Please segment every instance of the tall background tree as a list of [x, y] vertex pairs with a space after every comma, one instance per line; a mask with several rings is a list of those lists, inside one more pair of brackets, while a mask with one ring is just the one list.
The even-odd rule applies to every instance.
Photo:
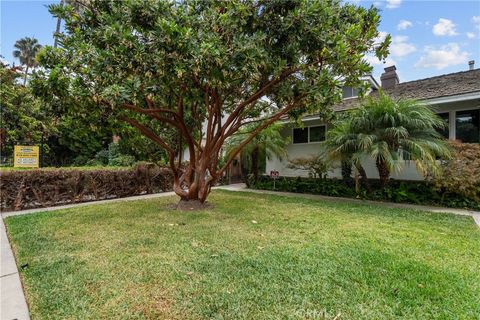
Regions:
[[[65, 21], [65, 34], [59, 35], [60, 48], [45, 50], [41, 57], [42, 64], [53, 73], [61, 73], [71, 81], [66, 87], [75, 94], [92, 100], [98, 109], [128, 123], [165, 150], [174, 176], [174, 189], [183, 201], [196, 201], [201, 205], [206, 199], [212, 186], [221, 176], [239, 152], [263, 130], [283, 117], [297, 119], [306, 113], [322, 112], [341, 99], [341, 85], [361, 86], [360, 77], [372, 71], [363, 56], [372, 51], [380, 58], [386, 57], [390, 36], [383, 43], [376, 43], [380, 18], [376, 8], [367, 9], [335, 0], [299, 1], [176, 1], [148, 0], [143, 1], [90, 1], [79, 13], [71, 6], [51, 5], [50, 9], [54, 16]], [[243, 127], [255, 121], [256, 127], [236, 148], [222, 166], [218, 166], [224, 142]], [[173, 144], [167, 138], [171, 131], [181, 136], [189, 151], [186, 168], [176, 159], [178, 140]]]
[[25, 85], [27, 80], [28, 72], [30, 68], [35, 68], [37, 65], [36, 56], [42, 47], [35, 38], [26, 37], [16, 41], [15, 46], [14, 44], [15, 49], [13, 52], [14, 57], [19, 59], [20, 64], [25, 68], [23, 84]]
[[[58, 39], [57, 35], [59, 35], [61, 31], [61, 22], [62, 20], [59, 16], [57, 19], [55, 32], [54, 35], [54, 48], [57, 48], [58, 46]], [[59, 5], [59, 6], [63, 7], [65, 0], [60, 0]]]

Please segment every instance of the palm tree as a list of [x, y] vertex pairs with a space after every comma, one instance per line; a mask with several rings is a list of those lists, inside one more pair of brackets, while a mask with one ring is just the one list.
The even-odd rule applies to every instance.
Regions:
[[324, 144], [326, 148], [327, 154], [331, 161], [339, 161], [342, 166], [342, 176], [345, 181], [350, 177], [352, 164], [356, 169], [362, 182], [367, 190], [370, 190], [370, 186], [366, 172], [361, 162], [362, 156], [362, 147], [359, 142], [357, 134], [354, 131], [349, 118], [342, 118], [327, 132], [327, 138]]
[[[68, 5], [72, 6], [75, 12], [80, 13], [82, 12], [82, 6], [85, 6], [89, 4], [90, 0], [60, 0], [59, 3], [60, 8], [66, 5]], [[58, 38], [60, 34], [62, 18], [58, 17], [57, 16], [56, 28], [54, 34], [54, 48], [58, 48]], [[54, 5], [49, 5], [49, 9], [50, 8]]]
[[[241, 154], [242, 165], [247, 168], [253, 175], [255, 181], [257, 181], [258, 177], [260, 161], [260, 156], [265, 154], [266, 158], [271, 159], [274, 155], [280, 159], [286, 156], [286, 147], [290, 142], [289, 138], [282, 137], [280, 130], [282, 126], [279, 124], [274, 124], [264, 130], [242, 149]], [[246, 126], [228, 140], [225, 149], [227, 155], [234, 151], [237, 146], [247, 137], [249, 133], [255, 129], [256, 125], [252, 124]]]
[[26, 37], [19, 40], [17, 40], [14, 46], [17, 49], [13, 51], [13, 56], [19, 59], [21, 65], [25, 66], [25, 72], [23, 85], [27, 84], [26, 83], [29, 68], [34, 68], [37, 64], [35, 59], [37, 54], [42, 47], [35, 38]]
[[332, 153], [346, 157], [352, 155], [357, 162], [363, 157], [368, 156], [374, 159], [377, 168], [382, 186], [386, 186], [392, 172], [400, 171], [407, 160], [414, 161], [418, 170], [424, 174], [430, 173], [434, 174], [438, 173], [438, 167], [437, 158], [450, 158], [450, 147], [436, 129], [445, 127], [444, 121], [439, 117], [426, 105], [414, 100], [406, 99], [395, 100], [381, 92], [378, 98], [369, 98], [362, 107], [352, 112], [350, 116], [341, 121], [329, 136], [327, 144], [331, 146]]
[[[58, 35], [60, 34], [61, 28], [61, 20], [63, 20], [59, 17], [57, 18], [56, 29], [54, 35], [54, 48], [57, 48], [58, 44]], [[63, 7], [65, 2], [65, 0], [60, 0], [60, 6]]]

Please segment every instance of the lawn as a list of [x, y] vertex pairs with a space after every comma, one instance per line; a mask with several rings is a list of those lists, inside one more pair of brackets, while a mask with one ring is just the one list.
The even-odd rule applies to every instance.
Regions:
[[92, 206], [7, 218], [6, 223], [19, 264], [29, 264], [21, 274], [33, 319], [97, 319], [102, 318], [145, 319], [344, 319], [477, 319], [480, 312], [480, 230], [470, 217], [359, 205], [238, 192], [214, 191], [209, 199], [215, 207], [201, 212], [180, 212], [170, 209], [176, 199], [172, 197]]

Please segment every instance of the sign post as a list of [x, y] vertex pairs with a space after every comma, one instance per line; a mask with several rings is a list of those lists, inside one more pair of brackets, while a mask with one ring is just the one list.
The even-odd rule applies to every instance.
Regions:
[[14, 146], [14, 167], [25, 168], [39, 168], [39, 146]]
[[276, 178], [277, 180], [279, 176], [279, 172], [276, 170], [271, 170], [270, 172], [270, 176], [273, 180], [273, 190], [275, 190], [275, 186]]

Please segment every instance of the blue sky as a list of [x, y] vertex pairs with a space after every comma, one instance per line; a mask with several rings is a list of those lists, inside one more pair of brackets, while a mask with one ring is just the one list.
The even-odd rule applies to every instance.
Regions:
[[[393, 41], [386, 65], [396, 64], [401, 83], [402, 82], [448, 73], [467, 70], [469, 60], [476, 60], [476, 67], [480, 67], [480, 1], [443, 1], [389, 0], [377, 1], [347, 0], [363, 6], [376, 5], [381, 11], [382, 21], [379, 29], [383, 35], [387, 33], [392, 35]], [[14, 60], [12, 56], [13, 46], [16, 40], [26, 36], [36, 37], [42, 45], [53, 45], [52, 35], [55, 29], [56, 20], [52, 18], [45, 5], [59, 1], [0, 0], [1, 20], [0, 53], [10, 65]], [[369, 60], [374, 66], [374, 75], [378, 81], [385, 65], [370, 56]]]

